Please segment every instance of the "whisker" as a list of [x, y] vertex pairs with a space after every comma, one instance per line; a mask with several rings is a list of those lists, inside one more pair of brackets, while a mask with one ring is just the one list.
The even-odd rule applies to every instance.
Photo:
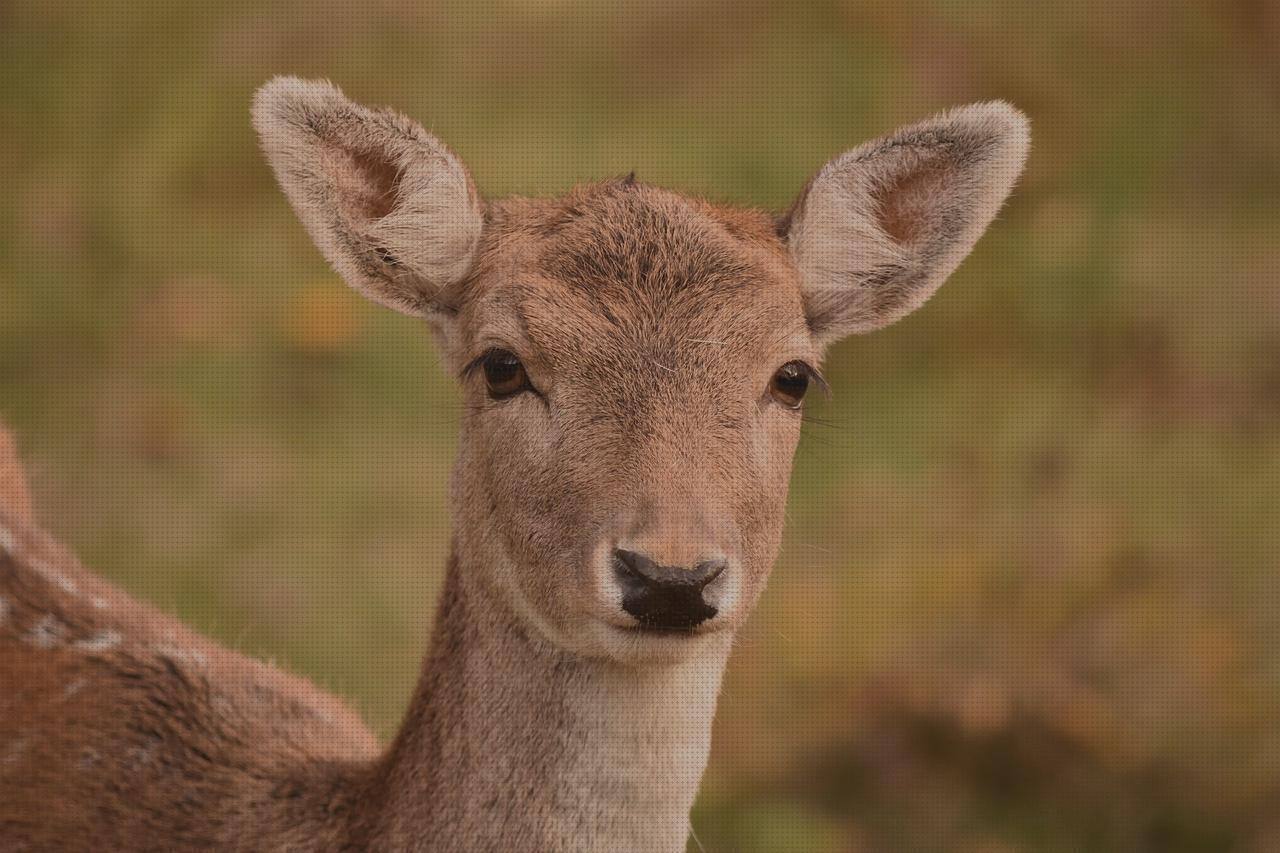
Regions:
[[838, 443], [834, 440], [832, 434], [816, 432], [805, 428], [806, 424], [802, 423], [801, 428], [801, 434], [804, 440], [800, 444], [799, 452], [803, 452], [806, 444], [818, 443], [828, 448], [834, 448], [838, 447]]
[[707, 852], [705, 847], [699, 838], [690, 820], [689, 827], [689, 832], [691, 837], [697, 846], [701, 853], [707, 853]]
[[830, 420], [807, 414], [803, 414], [802, 419], [804, 424], [810, 424], [840, 430], [848, 430], [848, 425], [836, 421]]

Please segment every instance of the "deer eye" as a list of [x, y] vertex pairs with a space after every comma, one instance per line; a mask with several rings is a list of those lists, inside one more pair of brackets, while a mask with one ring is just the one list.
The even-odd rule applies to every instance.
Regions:
[[506, 350], [492, 349], [482, 357], [481, 364], [490, 396], [496, 399], [510, 397], [531, 388], [524, 366], [514, 354]]
[[773, 399], [782, 405], [792, 409], [799, 408], [810, 384], [811, 370], [808, 365], [800, 361], [791, 361], [779, 368], [770, 381], [769, 392]]

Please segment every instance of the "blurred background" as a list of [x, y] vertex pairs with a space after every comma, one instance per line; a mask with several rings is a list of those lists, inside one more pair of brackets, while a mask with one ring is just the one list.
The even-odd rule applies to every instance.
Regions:
[[400, 107], [452, 144], [488, 195], [557, 193], [577, 181], [627, 173], [725, 201], [781, 210], [824, 160], [860, 141], [959, 102], [1004, 97], [1032, 116], [1034, 148], [1025, 178], [986, 239], [926, 309], [886, 331], [838, 345], [826, 367], [836, 394], [816, 407], [797, 458], [786, 543], [768, 592], [731, 663], [694, 830], [708, 853], [1015, 853], [1019, 851], [1280, 851], [1280, 3], [1069, 0], [1063, 3], [885, 0], [772, 4], [757, 0], [683, 0], [628, 5], [562, 0], [471, 3], [0, 0], [0, 413], [20, 435], [42, 516], [92, 567], [236, 648], [280, 662], [351, 698], [384, 736], [394, 730], [417, 674], [448, 548], [446, 494], [459, 402], [418, 323], [361, 302], [329, 271], [292, 215], [259, 155], [247, 116], [251, 91], [274, 73], [330, 77], [357, 100]]

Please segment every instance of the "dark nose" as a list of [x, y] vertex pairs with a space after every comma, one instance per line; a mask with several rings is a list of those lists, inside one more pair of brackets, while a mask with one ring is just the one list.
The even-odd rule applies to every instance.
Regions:
[[614, 550], [614, 570], [623, 591], [622, 607], [624, 611], [635, 617], [643, 627], [664, 630], [690, 629], [716, 615], [717, 609], [706, 602], [703, 595], [705, 588], [723, 572], [728, 564], [722, 560], [703, 561], [691, 568], [661, 565], [643, 554], [619, 548]]

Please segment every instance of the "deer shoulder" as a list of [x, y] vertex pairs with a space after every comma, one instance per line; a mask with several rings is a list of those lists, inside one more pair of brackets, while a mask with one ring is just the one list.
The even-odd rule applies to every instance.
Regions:
[[339, 815], [359, 787], [353, 776], [377, 750], [374, 737], [351, 709], [301, 678], [219, 646], [83, 569], [75, 557], [22, 516], [0, 505], [0, 791], [0, 849], [120, 850], [255, 849], [288, 848], [290, 826], [305, 827], [307, 845], [313, 844], [327, 814]]

